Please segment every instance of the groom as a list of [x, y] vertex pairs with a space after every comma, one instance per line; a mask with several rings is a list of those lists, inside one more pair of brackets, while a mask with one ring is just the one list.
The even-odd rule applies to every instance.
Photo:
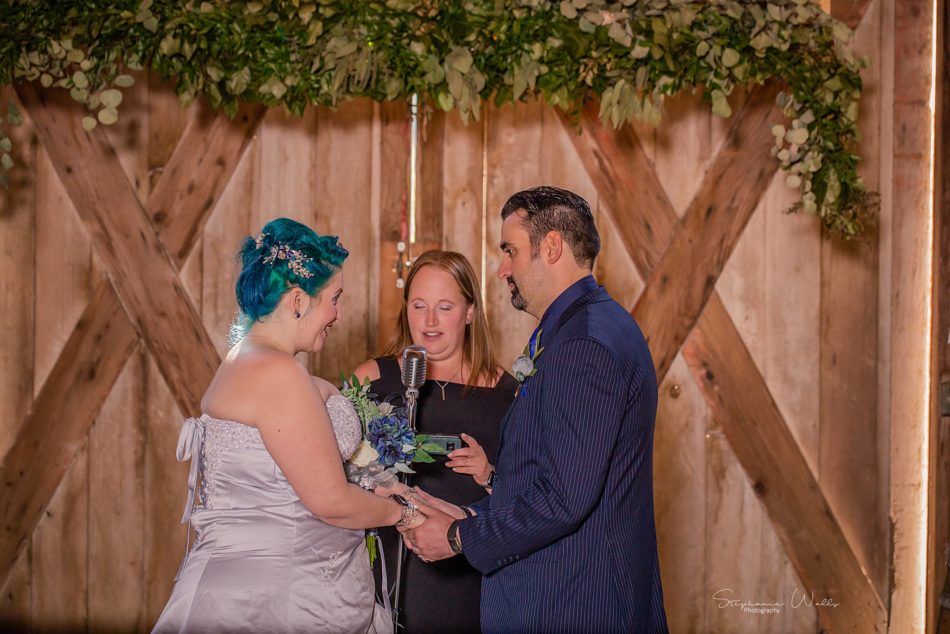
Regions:
[[496, 275], [508, 283], [513, 306], [541, 320], [529, 343], [534, 365], [501, 425], [502, 434], [492, 495], [464, 512], [445, 504], [433, 504], [451, 512], [451, 516], [424, 505], [422, 510], [431, 518], [406, 536], [409, 547], [426, 561], [462, 554], [484, 575], [480, 621], [484, 632], [667, 632], [659, 570], [653, 505], [652, 454], [657, 388], [653, 362], [643, 335], [630, 315], [590, 275], [601, 244], [587, 201], [573, 193], [552, 187], [538, 187], [512, 195], [502, 210], [501, 249], [504, 257]]

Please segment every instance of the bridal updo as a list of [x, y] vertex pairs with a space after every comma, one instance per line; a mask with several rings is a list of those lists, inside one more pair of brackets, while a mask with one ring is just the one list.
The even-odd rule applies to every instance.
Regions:
[[314, 297], [342, 265], [349, 253], [335, 236], [321, 236], [304, 224], [288, 218], [278, 218], [267, 223], [256, 237], [248, 237], [243, 241], [239, 254], [241, 269], [236, 285], [236, 297], [240, 312], [232, 330], [232, 341], [243, 336], [252, 323], [259, 320], [274, 311], [284, 293], [296, 286]]

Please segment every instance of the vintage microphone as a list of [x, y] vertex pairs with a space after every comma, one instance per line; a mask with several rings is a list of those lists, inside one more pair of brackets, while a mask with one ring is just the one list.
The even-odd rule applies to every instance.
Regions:
[[416, 345], [409, 345], [402, 351], [402, 370], [401, 377], [402, 383], [406, 390], [405, 396], [407, 405], [407, 416], [410, 428], [415, 432], [416, 426], [416, 413], [417, 399], [419, 395], [419, 388], [424, 384], [426, 377], [427, 353], [424, 347]]
[[[405, 347], [402, 353], [402, 369], [401, 376], [402, 384], [406, 389], [405, 393], [407, 416], [410, 429], [416, 431], [416, 423], [417, 401], [419, 394], [419, 388], [424, 384], [426, 377], [427, 353], [424, 347], [416, 345], [410, 345]], [[395, 595], [393, 603], [393, 620], [396, 632], [399, 628], [399, 612], [401, 588], [401, 577], [403, 564], [406, 554], [406, 550], [404, 541], [400, 533], [397, 557], [397, 564], [395, 586]], [[400, 480], [407, 484], [408, 474], [400, 474]]]

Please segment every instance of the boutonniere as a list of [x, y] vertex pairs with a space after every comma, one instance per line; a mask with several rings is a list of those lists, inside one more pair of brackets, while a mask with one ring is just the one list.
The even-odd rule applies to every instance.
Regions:
[[[523, 385], [527, 378], [535, 375], [537, 371], [536, 362], [542, 353], [544, 348], [540, 346], [542, 331], [539, 329], [533, 341], [526, 345], [522, 355], [515, 359], [512, 368], [513, 374], [517, 381], [521, 384], [515, 395], [517, 397], [519, 393], [523, 391]], [[534, 347], [534, 354], [529, 352]]]

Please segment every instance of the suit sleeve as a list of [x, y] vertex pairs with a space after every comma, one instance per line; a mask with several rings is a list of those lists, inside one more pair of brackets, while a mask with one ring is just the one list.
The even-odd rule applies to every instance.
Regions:
[[624, 412], [627, 388], [609, 350], [599, 342], [582, 338], [569, 340], [552, 350], [535, 379], [542, 379], [542, 417], [538, 428], [542, 441], [542, 471], [526, 490], [503, 506], [481, 507], [478, 515], [459, 524], [464, 554], [472, 565], [486, 575], [536, 551], [575, 531], [594, 508], [603, 493], [612, 452], [616, 442]]

